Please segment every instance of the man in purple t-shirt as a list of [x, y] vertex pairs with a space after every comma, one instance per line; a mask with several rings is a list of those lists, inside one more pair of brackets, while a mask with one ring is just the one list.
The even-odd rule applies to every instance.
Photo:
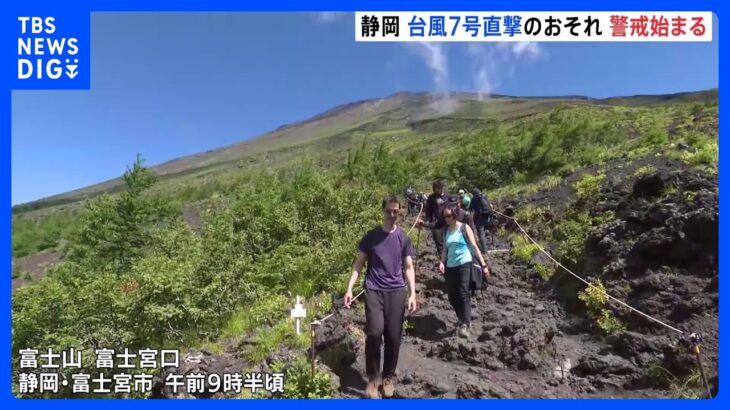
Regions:
[[[393, 397], [395, 390], [395, 372], [397, 365], [404, 322], [407, 292], [404, 277], [404, 267], [410, 293], [407, 300], [408, 310], [413, 313], [416, 309], [415, 276], [413, 264], [414, 251], [410, 237], [396, 224], [400, 211], [400, 203], [397, 196], [392, 195], [385, 198], [383, 202], [383, 223], [366, 234], [359, 243], [359, 252], [352, 269], [352, 273], [345, 296], [345, 306], [349, 308], [353, 299], [352, 290], [366, 260], [368, 264], [365, 284], [366, 292], [366, 369], [368, 377], [367, 394], [369, 398], [378, 398], [381, 376], [384, 397]], [[381, 347], [384, 339], [385, 346], [383, 368], [381, 373]]]

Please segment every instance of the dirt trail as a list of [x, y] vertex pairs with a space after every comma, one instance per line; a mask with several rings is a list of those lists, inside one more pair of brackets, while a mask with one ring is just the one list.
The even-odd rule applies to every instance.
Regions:
[[[599, 337], [580, 330], [583, 319], [565, 312], [544, 282], [529, 276], [525, 268], [514, 263], [507, 252], [492, 252], [487, 258], [493, 274], [487, 289], [472, 300], [473, 306], [472, 335], [468, 340], [455, 335], [457, 320], [445, 294], [443, 276], [438, 272], [433, 241], [423, 231], [418, 256], [417, 283], [420, 309], [407, 317], [406, 333], [401, 346], [398, 370], [397, 396], [407, 398], [431, 397], [452, 398], [490, 398], [671, 397], [670, 392], [653, 389], [626, 389], [634, 385], [641, 372], [633, 362], [613, 353], [614, 348]], [[318, 330], [319, 350], [325, 351], [319, 358], [339, 376], [342, 397], [364, 397], [365, 384], [363, 316], [359, 309], [342, 309]], [[509, 247], [504, 238], [496, 238], [492, 249], [505, 249]], [[405, 221], [403, 225], [406, 229], [411, 226]]]
[[[493, 274], [486, 290], [473, 299], [471, 338], [465, 339], [455, 335], [457, 320], [444, 291], [444, 280], [437, 268], [438, 262], [430, 235], [424, 230], [419, 242], [416, 276], [419, 310], [408, 316], [400, 352], [396, 396], [406, 398], [640, 398], [707, 397], [700, 383], [695, 361], [681, 335], [625, 309], [606, 307], [629, 330], [610, 336], [601, 336], [594, 327], [594, 320], [586, 317], [582, 303], [576, 303], [581, 283], [569, 275], [553, 275], [548, 283], [537, 274], [532, 263], [548, 263], [547, 257], [526, 265], [511, 258], [507, 238], [495, 237], [491, 250], [487, 258]], [[589, 280], [600, 279], [611, 295], [687, 333], [696, 331], [703, 335], [703, 356], [711, 390], [717, 395], [718, 377], [719, 292], [718, 279], [718, 196], [716, 179], [672, 164], [653, 162], [659, 172], [636, 177], [634, 168], [618, 168], [616, 182], [602, 187], [602, 200], [590, 208], [593, 213], [612, 212], [616, 216], [588, 231], [575, 272]], [[364, 300], [358, 298], [353, 309], [343, 309], [341, 300], [333, 302], [333, 315], [316, 328], [316, 349], [320, 371], [330, 372], [342, 398], [363, 398], [366, 386], [364, 358]], [[570, 208], [576, 203], [559, 189], [510, 200], [509, 206], [516, 210], [525, 205]], [[239, 344], [224, 355], [210, 358], [218, 367], [241, 368]], [[256, 367], [266, 370], [268, 363], [290, 359], [305, 352], [285, 348]], [[545, 226], [537, 220], [523, 226], [540, 242]], [[401, 225], [408, 230], [414, 218], [406, 218]], [[554, 220], [552, 212], [544, 224]]]

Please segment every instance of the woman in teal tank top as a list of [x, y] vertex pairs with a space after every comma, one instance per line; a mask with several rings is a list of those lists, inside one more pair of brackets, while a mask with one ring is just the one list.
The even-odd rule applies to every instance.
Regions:
[[460, 336], [468, 338], [471, 316], [470, 281], [472, 265], [477, 262], [488, 277], [489, 272], [485, 261], [476, 244], [474, 234], [470, 226], [457, 221], [455, 209], [447, 207], [442, 213], [447, 226], [444, 231], [444, 249], [438, 271], [445, 275], [447, 293], [451, 304], [454, 309], [458, 319], [458, 332]]

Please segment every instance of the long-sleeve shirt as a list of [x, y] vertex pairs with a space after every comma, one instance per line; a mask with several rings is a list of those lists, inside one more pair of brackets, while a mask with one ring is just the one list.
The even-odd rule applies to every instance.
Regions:
[[425, 209], [426, 221], [430, 229], [438, 229], [444, 226], [445, 222], [442, 215], [439, 211], [443, 209], [447, 201], [446, 195], [441, 193], [433, 193], [426, 199]]

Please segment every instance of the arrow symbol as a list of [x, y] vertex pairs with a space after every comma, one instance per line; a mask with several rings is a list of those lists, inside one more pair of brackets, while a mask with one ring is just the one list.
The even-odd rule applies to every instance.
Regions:
[[69, 78], [73, 79], [74, 78], [78, 75], [78, 72], [76, 71], [78, 66], [76, 65], [67, 65], [67, 69], [66, 74]]
[[70, 79], [74, 79], [78, 74], [77, 70], [78, 66], [78, 59], [74, 59], [73, 62], [75, 64], [71, 64], [70, 65], [71, 61], [70, 59], [65, 60], [66, 64], [66, 68], [67, 68], [66, 74]]

